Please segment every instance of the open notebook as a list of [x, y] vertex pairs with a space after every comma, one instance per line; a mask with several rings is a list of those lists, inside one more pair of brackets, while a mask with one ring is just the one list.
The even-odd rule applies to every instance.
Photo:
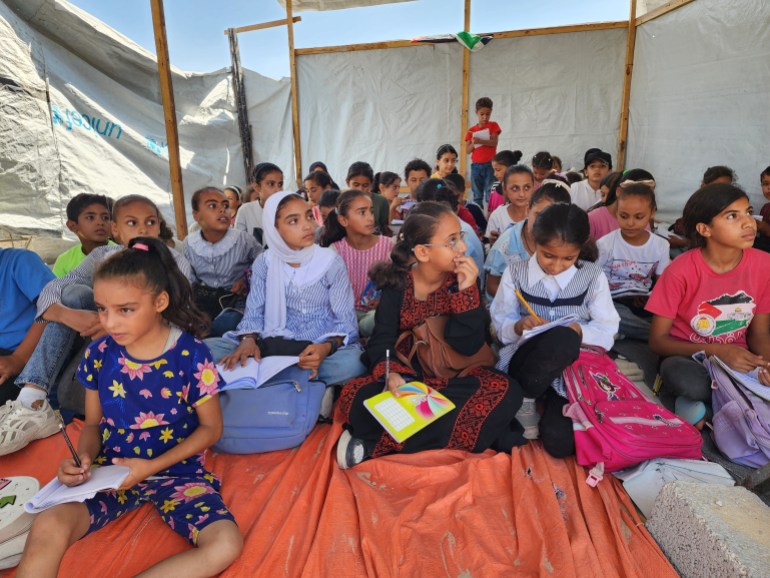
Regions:
[[395, 397], [390, 391], [386, 391], [364, 401], [365, 407], [397, 442], [401, 443], [434, 421], [451, 411], [455, 406], [451, 401], [434, 389], [421, 382], [410, 382], [399, 387], [399, 396]]
[[85, 482], [77, 486], [67, 487], [55, 478], [45, 486], [27, 502], [24, 507], [28, 513], [38, 513], [55, 505], [71, 502], [82, 502], [94, 496], [100, 491], [118, 489], [129, 474], [129, 468], [124, 466], [109, 465], [91, 469], [91, 477]]
[[527, 329], [522, 332], [522, 341], [526, 340], [545, 332], [555, 327], [562, 326], [567, 326], [575, 322], [579, 321], [579, 317], [575, 315], [568, 315], [566, 316], [541, 325], [536, 326], [531, 329]]
[[257, 389], [270, 379], [285, 369], [300, 362], [298, 356], [269, 356], [256, 361], [250, 357], [244, 366], [237, 364], [235, 368], [231, 370], [224, 369], [221, 364], [217, 365], [217, 369], [225, 384], [219, 391], [225, 391], [229, 389]]

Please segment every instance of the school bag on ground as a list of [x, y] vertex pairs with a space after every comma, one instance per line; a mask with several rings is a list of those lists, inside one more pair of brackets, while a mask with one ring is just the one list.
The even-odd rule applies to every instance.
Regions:
[[758, 468], [770, 462], [770, 402], [755, 394], [742, 384], [735, 374], [725, 369], [722, 361], [702, 356], [701, 361], [708, 370], [712, 380], [713, 438], [719, 450], [732, 461], [747, 466]]
[[660, 405], [648, 400], [619, 369], [601, 348], [582, 348], [578, 360], [564, 370], [563, 377], [570, 403], [564, 407], [564, 415], [573, 419], [577, 462], [581, 465], [592, 468], [586, 482], [593, 487], [603, 478], [604, 472], [613, 472], [653, 458], [674, 458], [697, 459], [701, 457], [702, 439], [697, 429]]
[[219, 394], [223, 418], [223, 433], [218, 442], [213, 446], [214, 450], [223, 453], [242, 454], [259, 453], [292, 448], [300, 445], [310, 433], [317, 422], [322, 399], [326, 386], [323, 382], [308, 379], [311, 371], [292, 366], [282, 371], [256, 389], [226, 389]]

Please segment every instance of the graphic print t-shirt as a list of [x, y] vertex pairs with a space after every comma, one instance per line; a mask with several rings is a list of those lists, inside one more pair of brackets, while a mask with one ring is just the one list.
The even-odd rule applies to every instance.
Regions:
[[627, 243], [623, 238], [619, 229], [609, 233], [598, 240], [599, 258], [597, 262], [603, 269], [608, 279], [611, 293], [615, 297], [631, 294], [649, 294], [652, 287], [652, 281], [653, 275], [661, 275], [669, 263], [669, 245], [666, 240], [656, 235], [650, 234], [644, 245], [636, 246]]
[[732, 344], [747, 348], [746, 331], [755, 315], [770, 313], [770, 254], [754, 249], [745, 250], [741, 261], [737, 267], [731, 271], [721, 274], [714, 272], [705, 261], [699, 249], [692, 249], [674, 260], [664, 272], [655, 287], [645, 308], [652, 313], [673, 320], [670, 335], [674, 338], [695, 343], [715, 343]]

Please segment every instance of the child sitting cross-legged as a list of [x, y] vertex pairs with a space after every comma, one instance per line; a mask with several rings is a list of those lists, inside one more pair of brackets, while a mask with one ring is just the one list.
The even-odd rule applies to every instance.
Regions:
[[[265, 238], [268, 247], [254, 262], [249, 293], [243, 318], [236, 329], [219, 338], [211, 338], [206, 341], [218, 362], [231, 369], [238, 363], [245, 364], [249, 356], [256, 359], [269, 354], [299, 355], [299, 367], [310, 371], [328, 386], [342, 383], [362, 373], [364, 369], [359, 360], [360, 350], [352, 287], [342, 258], [332, 250], [314, 245], [315, 223], [311, 208], [306, 201], [294, 193], [280, 191], [266, 200], [263, 223]], [[271, 349], [263, 351], [268, 343]]]
[[241, 318], [248, 286], [245, 273], [262, 249], [254, 237], [249, 233], [230, 227], [230, 210], [229, 201], [222, 191], [214, 187], [206, 187], [195, 192], [191, 200], [193, 216], [201, 228], [186, 237], [183, 243], [183, 252], [193, 270], [193, 292], [196, 306], [212, 318], [211, 336], [219, 336], [236, 327]]
[[109, 241], [110, 231], [110, 208], [113, 201], [104, 195], [81, 193], [71, 199], [66, 207], [67, 220], [66, 227], [77, 236], [80, 243], [67, 250], [58, 256], [53, 267], [53, 272], [56, 277], [60, 278], [79, 265], [94, 248], [110, 244], [115, 244]]
[[92, 477], [91, 465], [113, 464], [128, 467], [128, 476], [117, 491], [102, 491], [82, 502], [62, 503], [37, 515], [27, 540], [17, 577], [55, 576], [66, 550], [76, 541], [147, 502], [153, 505], [167, 525], [196, 547], [163, 560], [148, 570], [151, 575], [180, 576], [211, 576], [220, 573], [236, 559], [242, 549], [242, 537], [219, 492], [221, 482], [203, 467], [204, 451], [221, 437], [222, 419], [217, 393], [220, 380], [207, 346], [198, 339], [205, 329], [207, 319], [193, 305], [189, 284], [176, 265], [168, 248], [159, 239], [139, 237], [130, 242], [130, 247], [112, 256], [97, 269], [94, 279], [94, 296], [100, 321], [108, 335], [89, 345], [77, 375], [86, 388], [86, 416], [78, 444], [79, 465], [71, 458], [63, 460], [56, 475], [66, 486], [77, 486]]
[[[490, 367], [474, 367], [466, 375], [448, 378], [429, 377], [416, 362], [410, 367], [397, 361], [396, 350], [408, 356], [414, 339], [411, 335], [400, 341], [399, 336], [437, 315], [447, 316], [444, 337], [448, 345], [461, 355], [471, 356], [484, 346], [487, 332], [486, 317], [478, 284], [478, 270], [473, 260], [465, 255], [465, 245], [459, 219], [448, 204], [424, 201], [410, 211], [392, 253], [392, 262], [378, 266], [371, 276], [382, 290], [382, 298], [375, 317], [375, 327], [362, 358], [368, 366], [370, 374], [350, 381], [342, 390], [335, 419], [343, 423], [346, 429], [337, 445], [337, 463], [343, 469], [352, 467], [367, 459], [395, 453], [409, 453], [444, 448], [481, 452], [491, 447], [505, 452], [525, 442], [521, 431], [512, 431], [510, 424], [521, 403], [521, 392], [517, 383]], [[455, 409], [401, 443], [395, 442], [365, 406], [364, 401], [380, 393], [385, 387], [398, 396], [398, 387], [412, 380], [421, 381], [438, 390], [455, 404]], [[387, 350], [392, 353], [387, 384]]]

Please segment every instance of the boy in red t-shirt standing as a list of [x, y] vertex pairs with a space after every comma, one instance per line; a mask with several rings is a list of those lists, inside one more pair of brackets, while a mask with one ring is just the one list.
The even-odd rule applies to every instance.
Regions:
[[484, 201], [488, 202], [491, 188], [494, 181], [494, 174], [492, 166], [492, 160], [495, 155], [501, 129], [497, 123], [489, 120], [492, 112], [493, 102], [489, 97], [482, 97], [476, 101], [475, 109], [478, 119], [478, 123], [470, 128], [465, 136], [466, 154], [471, 154], [471, 182], [474, 202], [480, 207], [484, 208]]

